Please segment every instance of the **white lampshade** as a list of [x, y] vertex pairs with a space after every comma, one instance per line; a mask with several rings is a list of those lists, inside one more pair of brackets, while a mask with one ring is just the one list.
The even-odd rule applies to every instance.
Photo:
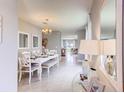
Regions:
[[100, 41], [98, 40], [81, 40], [80, 43], [79, 53], [82, 54], [96, 55], [99, 55], [100, 53]]
[[116, 55], [116, 40], [114, 39], [110, 39], [112, 40], [102, 40], [102, 44], [103, 48], [102, 46], [103, 50], [102, 48], [103, 52], [102, 50], [102, 55]]

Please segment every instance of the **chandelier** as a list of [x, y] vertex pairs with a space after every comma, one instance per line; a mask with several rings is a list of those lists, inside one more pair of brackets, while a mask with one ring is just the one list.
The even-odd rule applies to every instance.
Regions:
[[42, 28], [42, 32], [46, 34], [48, 34], [52, 32], [52, 28], [51, 30], [48, 26], [48, 21], [50, 20], [46, 19], [45, 18], [45, 22], [43, 22], [44, 26], [44, 28]]

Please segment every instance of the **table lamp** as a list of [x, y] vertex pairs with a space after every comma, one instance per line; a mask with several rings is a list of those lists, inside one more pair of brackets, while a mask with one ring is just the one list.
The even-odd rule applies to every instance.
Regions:
[[100, 47], [99, 40], [81, 40], [80, 43], [79, 53], [82, 54], [95, 55], [99, 55], [100, 53]]
[[101, 48], [103, 49], [101, 49], [102, 53], [101, 51], [102, 55], [107, 55], [111, 56], [112, 55], [116, 55], [116, 42], [115, 41], [117, 40], [113, 39], [109, 39], [111, 40], [104, 40], [100, 41], [102, 42]]
[[[90, 56], [93, 55], [100, 55], [100, 51], [101, 53], [100, 48], [100, 41], [98, 40], [81, 40], [80, 43], [79, 53], [81, 54], [90, 55]], [[90, 63], [92, 69], [95, 69], [95, 62], [92, 62], [92, 66]], [[88, 59], [88, 61], [91, 61], [91, 59]]]
[[101, 50], [102, 50], [101, 54], [105, 56], [107, 56], [106, 62], [104, 66], [107, 72], [111, 75], [115, 75], [115, 69], [113, 61], [114, 61], [113, 58], [114, 55], [116, 55], [116, 40], [114, 39], [110, 39], [108, 40], [102, 40], [101, 43]]
[[[81, 40], [80, 42], [79, 53], [82, 54], [93, 56], [91, 55], [100, 55], [100, 41], [98, 40]], [[88, 70], [92, 70], [93, 72], [92, 73], [94, 73], [94, 76], [96, 76], [96, 73], [94, 71], [97, 71], [96, 70], [95, 66], [96, 68], [96, 61], [92, 61], [90, 56], [90, 59], [86, 59], [89, 61], [86, 61], [82, 62], [83, 68], [82, 67], [83, 71], [83, 75], [85, 76], [89, 75], [88, 76], [90, 80], [91, 74], [91, 71]]]

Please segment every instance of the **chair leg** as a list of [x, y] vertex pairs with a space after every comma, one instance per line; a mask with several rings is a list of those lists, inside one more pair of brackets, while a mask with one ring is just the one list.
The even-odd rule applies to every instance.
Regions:
[[19, 75], [19, 83], [21, 80], [22, 76], [22, 72], [20, 70]]
[[48, 78], [49, 76], [49, 71], [50, 73], [49, 68], [47, 68], [48, 72]]
[[39, 77], [39, 70], [37, 70], [37, 74]]
[[42, 70], [41, 65], [39, 65], [38, 73], [39, 77], [39, 80], [41, 80], [41, 76]]
[[29, 85], [31, 82], [31, 78], [32, 72], [29, 72]]
[[32, 73], [32, 77], [34, 73], [32, 71], [31, 75]]

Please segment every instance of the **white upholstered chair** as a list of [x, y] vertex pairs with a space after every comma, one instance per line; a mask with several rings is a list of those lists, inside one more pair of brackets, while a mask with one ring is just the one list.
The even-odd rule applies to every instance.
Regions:
[[19, 65], [19, 82], [20, 82], [22, 77], [22, 73], [29, 73], [29, 85], [31, 82], [31, 77], [33, 72], [37, 70], [38, 72], [39, 70], [39, 66], [36, 64], [31, 64], [31, 60], [32, 61], [30, 57], [30, 52], [24, 52], [18, 57]]
[[49, 52], [53, 54], [57, 54], [57, 50], [49, 50]]

